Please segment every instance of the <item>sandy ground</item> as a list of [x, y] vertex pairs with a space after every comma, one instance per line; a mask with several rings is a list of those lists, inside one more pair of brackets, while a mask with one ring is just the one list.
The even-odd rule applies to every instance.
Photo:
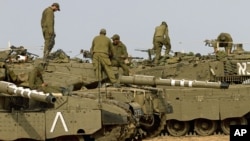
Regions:
[[229, 141], [229, 136], [223, 135], [214, 135], [212, 136], [190, 136], [180, 137], [164, 136], [157, 137], [152, 139], [144, 140], [142, 141]]

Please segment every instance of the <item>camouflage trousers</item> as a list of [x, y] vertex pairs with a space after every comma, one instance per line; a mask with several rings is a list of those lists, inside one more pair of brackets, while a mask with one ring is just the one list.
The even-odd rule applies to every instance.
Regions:
[[112, 61], [112, 66], [119, 67], [121, 67], [123, 71], [123, 75], [125, 76], [129, 76], [129, 66], [126, 64], [125, 64], [123, 60], [119, 61], [121, 60], [112, 60], [111, 63]]
[[46, 30], [43, 32], [44, 41], [44, 45], [43, 56], [44, 61], [47, 62], [47, 59], [50, 53], [54, 46], [55, 42], [55, 33], [54, 35], [50, 35]]
[[164, 44], [165, 48], [166, 46], [165, 55], [169, 54], [171, 48], [170, 43], [169, 43], [162, 37], [155, 37], [154, 40], [154, 44], [153, 42], [155, 53], [155, 55], [154, 64], [158, 64], [161, 56], [161, 51]]
[[108, 77], [112, 84], [113, 83], [117, 83], [117, 79], [115, 77], [114, 73], [112, 69], [111, 62], [108, 55], [104, 53], [94, 53], [93, 56], [93, 62], [92, 60], [94, 68], [97, 79], [100, 80], [103, 78], [102, 74], [103, 70], [104, 70]]

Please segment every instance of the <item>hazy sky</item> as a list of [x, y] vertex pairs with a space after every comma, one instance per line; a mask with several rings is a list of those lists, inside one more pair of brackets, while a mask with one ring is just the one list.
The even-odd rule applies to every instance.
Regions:
[[169, 28], [169, 34], [171, 41], [173, 51], [181, 51], [207, 54], [214, 50], [204, 45], [203, 41], [206, 39], [215, 39], [220, 32], [227, 32], [231, 34], [235, 43], [243, 42], [244, 49], [250, 50], [249, 44], [250, 38], [250, 0], [122, 0], [59, 0], [55, 1], [47, 0], [0, 0], [0, 17], [1, 21], [0, 32], [0, 48], [4, 49], [8, 47], [8, 40], [12, 45], [27, 47], [29, 51], [42, 55], [42, 48], [44, 41], [42, 35], [40, 23], [41, 15], [43, 10], [54, 2], [60, 3], [61, 11], [55, 13], [55, 20], [56, 42], [53, 50], [62, 49], [72, 57], [76, 56], [82, 49], [89, 50], [93, 37], [98, 35], [101, 28], [106, 28], [108, 38], [114, 34], [118, 33], [127, 47], [130, 55], [146, 57], [146, 54], [135, 51], [135, 49], [145, 49], [152, 48], [152, 37], [154, 32], [155, 26], [159, 25], [163, 21], [167, 21]]

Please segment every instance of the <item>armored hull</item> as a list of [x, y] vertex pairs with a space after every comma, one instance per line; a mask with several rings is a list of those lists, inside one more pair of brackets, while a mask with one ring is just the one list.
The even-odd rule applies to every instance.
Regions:
[[99, 141], [114, 140], [130, 140], [142, 138], [147, 138], [156, 136], [164, 129], [166, 114], [171, 112], [171, 106], [162, 99], [160, 103], [156, 102], [163, 98], [163, 91], [159, 92], [155, 91], [129, 87], [114, 88], [108, 84], [105, 76], [99, 82], [95, 77], [92, 63], [85, 63], [72, 60], [63, 63], [49, 62], [45, 67], [47, 68], [43, 72], [44, 81], [48, 83], [48, 86], [65, 89], [69, 86], [73, 86], [73, 90], [67, 93], [66, 95], [62, 92], [53, 92], [46, 93], [39, 90], [29, 90], [29, 83], [30, 73], [39, 67], [36, 63], [42, 61], [39, 59], [27, 62], [4, 62], [0, 69], [1, 71], [0, 93], [1, 109], [0, 115], [2, 120], [0, 136], [0, 140], [25, 140], [29, 139], [36, 140], [71, 140], [94, 139]]
[[177, 53], [173, 56], [165, 60], [165, 64], [160, 66], [155, 66], [143, 65], [139, 68], [131, 69], [135, 74], [146, 75], [150, 75], [167, 79], [184, 79], [214, 82], [225, 82], [230, 84], [229, 89], [189, 88], [191, 89], [168, 87], [167, 99], [173, 107], [173, 112], [167, 116], [167, 122], [165, 132], [173, 136], [181, 136], [192, 133], [204, 136], [205, 135], [211, 135], [220, 132], [229, 135], [229, 125], [246, 125], [249, 121], [249, 99], [250, 101], [249, 92], [249, 56], [249, 52], [235, 48], [232, 54], [226, 55], [222, 52], [212, 55], [190, 55]]
[[[143, 75], [137, 76], [119, 76], [121, 88], [115, 88], [109, 85], [107, 78], [104, 74], [102, 79], [97, 80], [94, 74], [93, 64], [74, 60], [68, 60], [68, 62], [54, 62], [50, 60], [43, 68], [47, 68], [43, 72], [44, 81], [50, 86], [67, 88], [69, 85], [73, 86], [73, 90], [66, 94], [62, 92], [50, 92], [55, 98], [54, 103], [48, 103], [44, 97], [30, 96], [31, 92], [25, 89], [29, 88], [29, 74], [37, 67], [36, 63], [42, 60], [37, 59], [32, 61], [15, 63], [9, 62], [5, 62], [1, 69], [1, 80], [14, 83], [17, 87], [10, 87], [11, 92], [5, 86], [1, 88], [2, 95], [1, 99], [2, 103], [3, 115], [9, 115], [16, 112], [18, 115], [24, 113], [42, 115], [41, 120], [45, 121], [39, 136], [31, 134], [28, 132], [33, 125], [26, 127], [30, 122], [24, 116], [22, 120], [27, 120], [24, 124], [15, 131], [16, 135], [9, 138], [3, 138], [3, 140], [28, 139], [43, 140], [51, 139], [52, 140], [62, 140], [80, 138], [92, 138], [98, 140], [131, 140], [143, 138], [148, 138], [158, 136], [168, 125], [168, 114], [174, 112], [172, 106], [169, 102], [168, 97], [170, 97], [168, 90], [170, 86], [178, 87], [185, 87], [189, 89], [203, 88], [214, 89], [227, 89], [229, 85], [219, 82], [195, 81], [172, 79], [165, 79], [152, 76], [147, 76]], [[11, 121], [10, 123], [17, 125], [21, 125], [21, 120]], [[10, 134], [9, 130], [5, 129], [3, 133], [3, 137], [9, 137], [4, 135]], [[119, 72], [119, 68], [114, 68], [115, 72]], [[26, 132], [22, 135], [16, 134], [20, 132]], [[175, 107], [180, 107], [178, 101]], [[179, 108], [174, 109], [178, 112]], [[173, 114], [171, 117], [175, 117]], [[13, 90], [15, 88], [18, 90]]]

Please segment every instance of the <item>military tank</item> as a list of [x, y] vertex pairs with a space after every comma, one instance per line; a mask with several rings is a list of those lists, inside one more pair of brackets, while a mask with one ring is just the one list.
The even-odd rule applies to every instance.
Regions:
[[[38, 94], [47, 95], [51, 98], [43, 97], [41, 98], [36, 95], [31, 95], [32, 90], [27, 90], [29, 86], [28, 82], [29, 74], [33, 70], [36, 65], [36, 61], [42, 61], [38, 59], [26, 61], [16, 61], [4, 62], [1, 68], [1, 80], [15, 81], [16, 86], [12, 83], [7, 85], [3, 84], [1, 95], [3, 119], [8, 121], [6, 123], [17, 126], [11, 133], [16, 133], [9, 138], [10, 130], [8, 124], [4, 127], [6, 128], [0, 135], [2, 140], [28, 139], [41, 140], [75, 140], [87, 138], [98, 140], [137, 140], [141, 138], [149, 138], [159, 135], [165, 127], [166, 124], [167, 114], [172, 113], [172, 106], [168, 103], [166, 95], [167, 91], [165, 88], [159, 86], [170, 86], [174, 83], [169, 80], [158, 79], [150, 76], [120, 76], [119, 80], [122, 85], [122, 88], [114, 88], [106, 82], [106, 77], [100, 80], [95, 78], [92, 64], [77, 60], [51, 61], [46, 65], [46, 69], [43, 73], [44, 79], [50, 86], [65, 87], [73, 84], [74, 90], [65, 96], [60, 93], [43, 94], [37, 91]], [[200, 81], [195, 82], [180, 82], [177, 86], [194, 87], [226, 88], [229, 86], [221, 83], [213, 82], [208, 83]], [[11, 116], [16, 114], [16, 120], [5, 118], [5, 114]], [[41, 116], [41, 118], [32, 116], [33, 114], [36, 116]], [[27, 119], [30, 115], [34, 118]], [[42, 121], [36, 122], [36, 118]], [[43, 129], [36, 129], [34, 126], [38, 127]], [[15, 75], [10, 76], [10, 72]], [[19, 116], [22, 120], [18, 120]], [[118, 71], [118, 68], [113, 69]], [[149, 84], [149, 87], [144, 86]], [[30, 129], [33, 132], [29, 133]], [[35, 125], [42, 123], [42, 125]]]
[[205, 55], [190, 53], [175, 52], [173, 56], [169, 55], [169, 56], [162, 57], [164, 63], [157, 66], [153, 66], [149, 63], [141, 63], [138, 67], [132, 68], [133, 74], [144, 75], [150, 75], [167, 79], [185, 79], [201, 81], [218, 82], [216, 81], [230, 83], [229, 89], [215, 89], [199, 88], [201, 89], [193, 88], [189, 89], [183, 88], [172, 88], [167, 87], [168, 91], [166, 97], [173, 107], [174, 112], [167, 116], [167, 123], [164, 132], [173, 136], [183, 136], [189, 134], [197, 134], [202, 136], [215, 134], [221, 132], [228, 135], [230, 132], [230, 125], [246, 125], [249, 121], [249, 105], [250, 100], [249, 91], [249, 58], [249, 51], [245, 51], [242, 44], [235, 44], [233, 48], [232, 53], [228, 55], [223, 50], [211, 54]]

